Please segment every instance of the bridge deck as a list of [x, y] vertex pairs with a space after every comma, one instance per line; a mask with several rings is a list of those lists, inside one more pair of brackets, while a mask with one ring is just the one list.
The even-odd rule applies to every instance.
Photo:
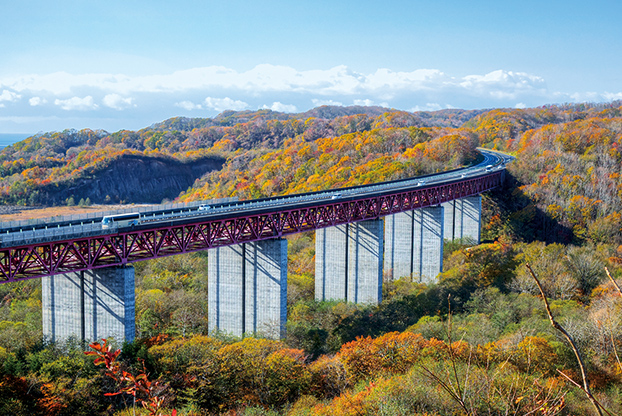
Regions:
[[[0, 283], [84, 270], [121, 265], [137, 261], [243, 243], [282, 237], [291, 234], [343, 224], [377, 218], [397, 213], [430, 206], [482, 193], [502, 184], [505, 164], [510, 158], [497, 156], [490, 152], [482, 152], [487, 159], [475, 167], [425, 177], [374, 185], [315, 193], [308, 195], [287, 196], [228, 205], [213, 211], [190, 212], [186, 215], [170, 216], [147, 221], [133, 228], [101, 230], [101, 225], [65, 227], [62, 233], [36, 231], [24, 232], [19, 240], [3, 241], [0, 250]], [[497, 166], [490, 169], [491, 161]]]

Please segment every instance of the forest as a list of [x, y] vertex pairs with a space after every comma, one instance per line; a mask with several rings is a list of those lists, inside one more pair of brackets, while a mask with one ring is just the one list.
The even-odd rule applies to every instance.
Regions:
[[[506, 185], [482, 196], [482, 243], [445, 241], [443, 271], [434, 284], [421, 284], [408, 276], [383, 282], [383, 301], [378, 306], [314, 300], [314, 233], [288, 236], [288, 309], [286, 338], [272, 341], [254, 333], [239, 339], [224, 333], [207, 335], [207, 251], [136, 263], [136, 341], [122, 344], [111, 339], [87, 345], [76, 339], [54, 344], [42, 338], [40, 279], [0, 285], [0, 414], [18, 415], [438, 415], [622, 415], [622, 271], [622, 102], [555, 105], [527, 109], [453, 110], [413, 113], [374, 107], [322, 107], [297, 115], [266, 110], [223, 113], [212, 119], [173, 118], [138, 131], [105, 132], [88, 130], [41, 133], [0, 151], [0, 203], [4, 205], [46, 205], [55, 194], [99, 178], [117, 159], [128, 156], [192, 164], [207, 157], [223, 159], [222, 167], [198, 176], [192, 185], [169, 198], [182, 202], [230, 196], [243, 200], [335, 188], [427, 174], [468, 165], [477, 159], [477, 146], [509, 153], [517, 158], [507, 166]], [[87, 198], [77, 192], [62, 202], [68, 205]]]

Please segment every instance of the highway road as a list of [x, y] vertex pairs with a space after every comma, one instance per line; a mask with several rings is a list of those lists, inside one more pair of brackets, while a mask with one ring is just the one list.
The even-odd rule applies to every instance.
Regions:
[[441, 173], [375, 184], [329, 190], [297, 195], [289, 195], [257, 200], [216, 203], [206, 210], [199, 210], [199, 202], [172, 208], [149, 210], [140, 212], [140, 224], [131, 229], [119, 227], [102, 228], [102, 219], [104, 215], [96, 215], [87, 219], [67, 220], [51, 219], [45, 222], [26, 227], [0, 228], [0, 247], [10, 247], [87, 236], [114, 234], [132, 230], [150, 229], [177, 224], [196, 222], [203, 218], [207, 220], [227, 218], [232, 218], [264, 212], [291, 208], [324, 205], [328, 202], [340, 203], [360, 199], [374, 195], [380, 195], [408, 189], [429, 187], [445, 183], [454, 183], [484, 176], [505, 169], [506, 164], [515, 159], [511, 156], [478, 148], [484, 159], [476, 165]]

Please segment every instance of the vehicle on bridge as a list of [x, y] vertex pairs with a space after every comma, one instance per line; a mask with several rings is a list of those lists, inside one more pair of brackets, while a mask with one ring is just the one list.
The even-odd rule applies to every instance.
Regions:
[[141, 221], [139, 213], [127, 213], [125, 214], [120, 214], [107, 216], [103, 217], [102, 222], [102, 228], [105, 229], [115, 227], [127, 227], [132, 226], [139, 225]]

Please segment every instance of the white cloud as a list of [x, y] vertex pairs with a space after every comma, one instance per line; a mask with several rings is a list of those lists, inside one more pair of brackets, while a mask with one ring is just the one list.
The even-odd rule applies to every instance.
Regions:
[[237, 111], [246, 109], [250, 106], [246, 102], [238, 100], [234, 100], [228, 97], [222, 98], [218, 98], [208, 97], [204, 100], [206, 108], [214, 110], [220, 112], [227, 110], [235, 110]]
[[[0, 80], [0, 84], [9, 86], [16, 91], [45, 91], [56, 95], [69, 94], [78, 88], [93, 88], [126, 96], [133, 92], [149, 92], [153, 93], [197, 90], [218, 88], [257, 92], [277, 91], [298, 92], [311, 92], [322, 95], [339, 94], [349, 95], [369, 91], [377, 93], [382, 90], [393, 92], [400, 89], [415, 90], [427, 90], [459, 83], [464, 80], [452, 78], [437, 70], [423, 69], [407, 72], [394, 72], [388, 69], [379, 69], [375, 73], [367, 75], [353, 71], [345, 66], [339, 66], [326, 70], [316, 70], [298, 71], [291, 67], [263, 64], [245, 72], [241, 72], [218, 66], [195, 68], [164, 75], [137, 76], [133, 77], [119, 74], [83, 74], [75, 75], [64, 72], [41, 75], [29, 75], [16, 78]], [[463, 85], [489, 83], [499, 77], [500, 71], [482, 76], [476, 75], [465, 77]], [[506, 77], [515, 73], [505, 72]]]
[[498, 70], [484, 75], [470, 75], [463, 78], [458, 85], [464, 89], [476, 95], [485, 96], [489, 96], [496, 99], [507, 99], [512, 100], [523, 94], [541, 94], [546, 92], [546, 82], [540, 77], [521, 72], [517, 72]]
[[453, 108], [452, 106], [448, 105], [446, 105], [442, 106], [441, 104], [437, 103], [427, 103], [424, 105], [412, 107], [409, 111], [413, 112], [424, 111], [437, 111], [443, 109]]
[[[301, 71], [288, 66], [262, 64], [244, 72], [221, 66], [200, 67], [164, 74], [135, 76], [99, 73], [73, 74], [61, 72], [0, 78], [0, 106], [4, 106], [3, 115], [9, 117], [30, 117], [35, 114], [43, 120], [58, 120], [53, 128], [66, 128], [79, 124], [85, 127], [102, 128], [130, 128], [138, 124], [140, 128], [179, 114], [180, 111], [196, 111], [211, 117], [222, 111], [267, 108], [283, 112], [307, 111], [311, 106], [332, 105], [374, 105], [412, 111], [430, 111], [446, 108], [526, 107], [554, 103], [590, 101], [595, 102], [622, 99], [621, 92], [560, 92], [548, 90], [545, 80], [537, 75], [506, 70], [463, 76], [454, 76], [437, 69], [418, 69], [411, 71], [398, 71], [382, 68], [367, 73], [357, 72], [343, 65], [331, 68]], [[11, 105], [11, 111], [6, 111], [7, 103], [27, 99], [30, 106]], [[50, 127], [42, 122], [33, 129], [49, 131]], [[49, 102], [56, 104], [44, 106]]]
[[7, 90], [3, 90], [1, 94], [0, 95], [0, 106], [4, 106], [3, 102], [14, 102], [21, 98], [21, 95], [18, 94], [14, 92]]
[[452, 79], [439, 70], [427, 69], [421, 69], [410, 72], [394, 72], [388, 69], [379, 69], [373, 74], [371, 74], [365, 78], [365, 83], [366, 89], [371, 90], [389, 89], [392, 90], [398, 89], [419, 90], [424, 90], [432, 88], [437, 88], [447, 83], [451, 83]]
[[602, 100], [602, 97], [607, 94], [602, 95], [595, 92], [577, 92], [569, 95], [571, 101], [576, 102], [594, 102]]
[[94, 102], [93, 96], [87, 96], [83, 98], [78, 97], [74, 97], [67, 99], [63, 100], [57, 99], [54, 102], [54, 104], [67, 111], [77, 110], [81, 111], [98, 109], [98, 106]]
[[437, 111], [442, 109], [442, 107], [440, 104], [436, 103], [426, 103], [425, 107], [427, 111]]
[[47, 103], [47, 100], [43, 98], [36, 96], [29, 99], [29, 104], [34, 107], [37, 106], [43, 105], [43, 104]]
[[104, 105], [110, 108], [117, 110], [122, 110], [133, 106], [133, 98], [125, 98], [118, 94], [112, 93], [114, 94], [108, 94], [104, 97], [102, 101]]
[[320, 99], [315, 99], [315, 98], [311, 100], [311, 101], [315, 107], [320, 106], [326, 105], [329, 106], [343, 106], [343, 103], [339, 101], [335, 101], [330, 99], [326, 100]]
[[297, 109], [295, 105], [292, 105], [284, 104], [280, 102], [275, 102], [270, 106], [265, 105], [261, 108], [271, 109], [272, 111], [290, 113], [294, 113], [298, 110]]
[[614, 93], [605, 92], [603, 95], [606, 99], [607, 101], [622, 100], [622, 92]]
[[523, 109], [527, 107], [524, 103], [520, 102], [518, 103], [516, 103], [514, 107], [518, 109]]
[[359, 106], [374, 106], [375, 104], [373, 100], [367, 99], [357, 99], [353, 101], [353, 104]]
[[[95, 90], [116, 97], [115, 105], [124, 97], [139, 93], [169, 93], [211, 91], [235, 91], [239, 94], [258, 96], [267, 93], [281, 93], [310, 94], [319, 100], [338, 102], [338, 96], [368, 95], [369, 99], [386, 101], [408, 93], [462, 92], [473, 96], [487, 96], [497, 99], [514, 98], [521, 94], [540, 93], [546, 89], [544, 79], [526, 73], [498, 70], [482, 75], [470, 75], [460, 78], [450, 76], [437, 69], [420, 69], [409, 72], [397, 72], [382, 68], [370, 74], [357, 73], [342, 65], [325, 70], [299, 71], [291, 67], [263, 64], [244, 72], [219, 66], [194, 68], [162, 75], [131, 76], [120, 74], [72, 74], [61, 72], [43, 75], [27, 75], [15, 78], [0, 79], [0, 84], [19, 92], [29, 92], [33, 94], [45, 92], [59, 97], [73, 95], [78, 91], [91, 90], [91, 95], [96, 95]], [[222, 108], [221, 103], [206, 104], [210, 108]], [[179, 102], [192, 102], [186, 99]]]
[[202, 108], [201, 104], [196, 104], [190, 101], [182, 101], [174, 104], [177, 108], [178, 107], [182, 108], [188, 111], [197, 110], [203, 109]]

